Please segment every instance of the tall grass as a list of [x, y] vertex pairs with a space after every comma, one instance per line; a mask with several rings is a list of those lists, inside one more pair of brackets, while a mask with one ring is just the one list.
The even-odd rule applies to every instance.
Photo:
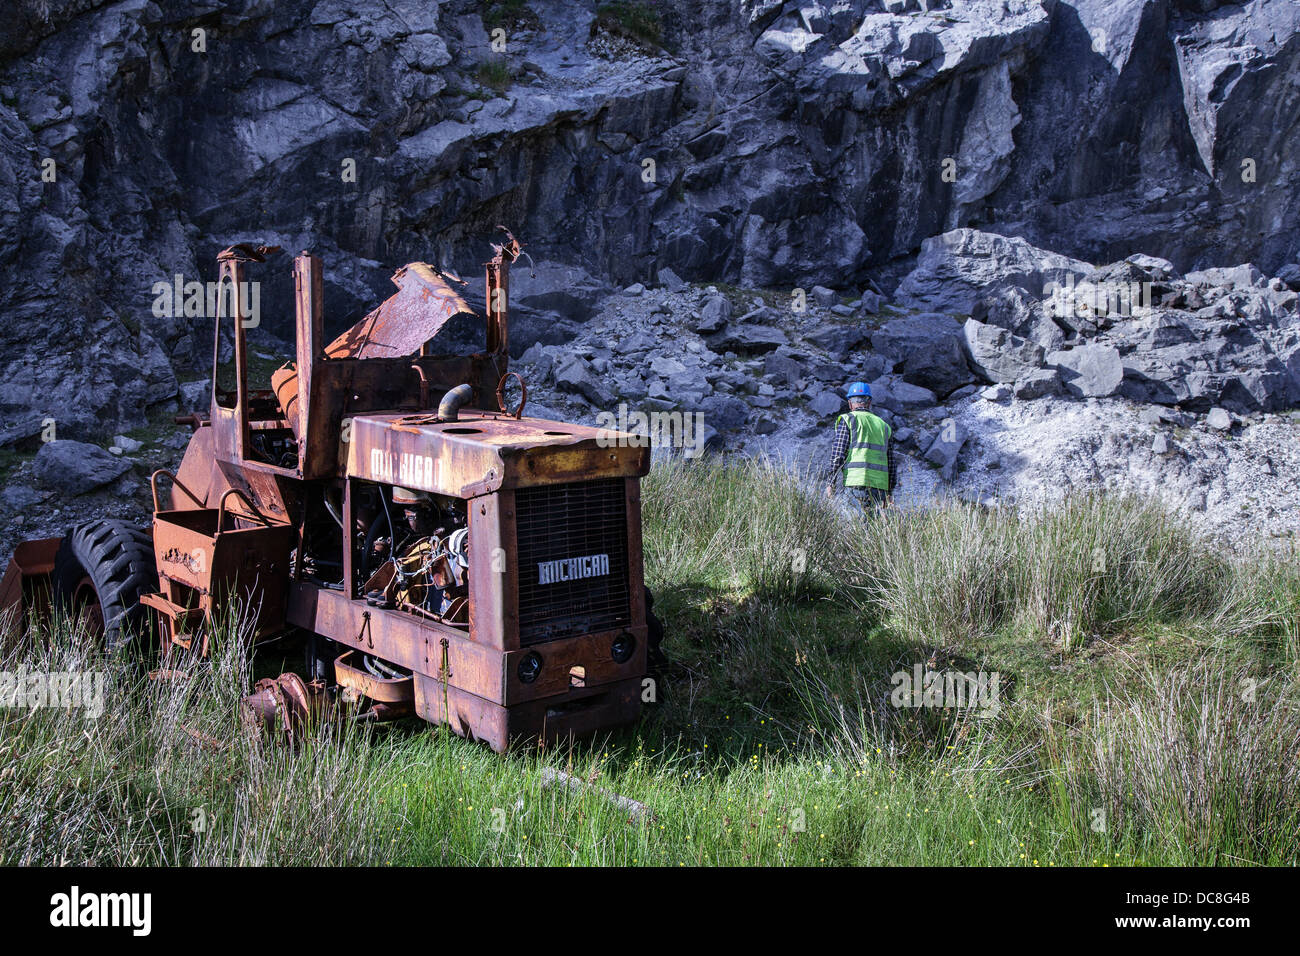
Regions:
[[251, 679], [246, 630], [221, 626], [211, 660], [172, 663], [151, 673], [134, 661], [106, 656], [73, 622], [57, 618], [4, 655], [0, 669], [15, 674], [79, 673], [104, 675], [103, 713], [75, 707], [0, 710], [0, 750], [4, 755], [0, 793], [0, 861], [6, 864], [159, 865], [259, 863], [293, 865], [375, 861], [367, 833], [375, 819], [374, 809], [356, 787], [357, 780], [382, 776], [380, 754], [352, 727], [321, 727], [297, 749], [262, 742], [241, 733], [237, 706]]
[[646, 559], [650, 583], [697, 584], [746, 589], [766, 597], [792, 599], [814, 592], [838, 592], [845, 583], [845, 559], [861, 543], [856, 524], [848, 521], [823, 497], [823, 484], [810, 472], [792, 473], [766, 458], [740, 466], [709, 455], [697, 461], [675, 458], [657, 464], [643, 486], [643, 515]]
[[[242, 734], [237, 706], [257, 675], [283, 671], [287, 652], [274, 645], [252, 654], [237, 608], [217, 624], [211, 660], [137, 663], [106, 657], [73, 623], [60, 620], [1, 647], [0, 671], [102, 671], [106, 676], [105, 712], [95, 720], [77, 709], [0, 709], [0, 863], [136, 865], [505, 864], [890, 864], [1297, 863], [1299, 718], [1296, 678], [1300, 567], [1292, 556], [1230, 557], [1192, 535], [1176, 517], [1137, 500], [1079, 496], [1047, 511], [986, 510], [952, 502], [920, 513], [884, 508], [865, 521], [826, 497], [814, 474], [790, 475], [772, 463], [705, 460], [658, 463], [643, 485], [646, 570], [667, 635], [669, 694], [636, 727], [592, 740], [500, 754], [415, 721], [365, 729], [346, 724], [321, 725], [294, 746]], [[1002, 707], [991, 718], [958, 708], [900, 708], [891, 699], [893, 675], [916, 667], [1001, 673]], [[641, 800], [654, 810], [654, 822], [636, 822], [595, 788]], [[544, 786], [546, 767], [559, 767], [593, 785], [575, 790]]]
[[959, 502], [943, 503], [921, 516], [887, 508], [868, 526], [873, 543], [856, 574], [866, 598], [900, 628], [937, 643], [962, 643], [983, 638], [999, 628], [1016, 625], [1063, 652], [1074, 652], [1094, 636], [1161, 624], [1261, 626], [1274, 615], [1275, 597], [1232, 587], [1242, 569], [1212, 543], [1196, 536], [1184, 523], [1150, 500], [1090, 493], [1068, 497], [1049, 509], [1021, 512], [1011, 509], [986, 509]]
[[1162, 830], [1226, 863], [1231, 858], [1281, 864], [1294, 859], [1300, 823], [1300, 700], [1295, 682], [1282, 675], [1263, 680], [1203, 661], [1162, 672], [1143, 667], [1131, 686], [1118, 686], [1112, 696], [1094, 703], [1085, 725], [1066, 734], [1048, 733], [1051, 749], [1061, 752], [1061, 773], [1075, 795], [1072, 806], [1087, 809], [1106, 826], [1130, 830], [1147, 837]]

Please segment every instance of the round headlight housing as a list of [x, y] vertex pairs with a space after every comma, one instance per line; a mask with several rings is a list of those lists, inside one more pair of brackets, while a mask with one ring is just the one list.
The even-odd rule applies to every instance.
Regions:
[[521, 658], [517, 666], [517, 675], [520, 681], [526, 684], [534, 682], [540, 674], [543, 662], [542, 657], [536, 651], [531, 651]]
[[625, 631], [615, 636], [611, 645], [611, 656], [616, 663], [625, 663], [631, 659], [636, 649], [636, 641], [634, 635]]

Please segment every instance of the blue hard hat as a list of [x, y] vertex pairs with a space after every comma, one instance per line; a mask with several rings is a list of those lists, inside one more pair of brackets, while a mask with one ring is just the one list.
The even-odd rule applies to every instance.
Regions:
[[869, 398], [872, 396], [870, 385], [864, 382], [856, 381], [848, 385], [846, 394], [848, 398], [862, 397]]

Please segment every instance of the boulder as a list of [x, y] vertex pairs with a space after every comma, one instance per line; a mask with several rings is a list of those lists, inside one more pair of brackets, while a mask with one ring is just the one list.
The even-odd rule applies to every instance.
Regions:
[[670, 292], [680, 292], [687, 288], [687, 283], [682, 279], [670, 267], [663, 267], [658, 270], [658, 279], [660, 284]]
[[1206, 417], [1206, 423], [1208, 427], [1218, 431], [1226, 431], [1230, 429], [1232, 424], [1232, 420], [1231, 416], [1227, 410], [1221, 407], [1215, 407], [1210, 409]]
[[844, 399], [836, 393], [831, 391], [823, 391], [814, 397], [808, 404], [809, 409], [823, 419], [836, 415], [845, 407]]
[[897, 361], [902, 361], [915, 351], [933, 348], [940, 345], [949, 339], [959, 343], [962, 330], [961, 324], [950, 316], [940, 313], [923, 313], [888, 321], [868, 335], [872, 349]]
[[589, 364], [579, 356], [569, 354], [558, 362], [554, 371], [556, 386], [562, 390], [581, 395], [595, 406], [608, 409], [613, 404], [614, 398], [609, 388], [597, 377]]
[[946, 481], [952, 480], [960, 451], [966, 440], [965, 430], [953, 419], [944, 419], [937, 433], [924, 454], [925, 459], [938, 467], [942, 478]]
[[806, 335], [805, 340], [822, 348], [838, 361], [845, 361], [852, 351], [868, 341], [870, 329], [865, 326], [839, 322], [823, 326]]
[[1015, 335], [1003, 328], [982, 323], [970, 318], [963, 327], [963, 336], [962, 340], [970, 367], [990, 382], [1001, 383], [1010, 383], [1022, 378], [1030, 372], [1044, 365], [1045, 351], [1040, 345]]
[[782, 345], [788, 344], [788, 336], [778, 328], [760, 325], [733, 323], [725, 329], [706, 340], [711, 349], [718, 352], [732, 351], [738, 354], [761, 354], [772, 351]]
[[880, 406], [900, 414], [912, 413], [937, 405], [937, 396], [928, 389], [901, 380], [890, 378], [880, 378], [871, 382], [873, 405]]
[[1006, 237], [969, 228], [961, 228], [923, 240], [916, 266], [895, 291], [894, 299], [906, 307], [971, 315], [979, 300], [1010, 287], [1018, 287], [1032, 296], [1043, 297], [1051, 283], [1065, 283], [1070, 276], [1081, 276], [1093, 271], [1090, 264], [1035, 247], [1019, 237]]
[[740, 399], [726, 394], [712, 394], [702, 400], [700, 409], [705, 415], [707, 421], [720, 430], [736, 429], [744, 424], [750, 412], [749, 404]]
[[33, 462], [33, 475], [38, 484], [47, 489], [70, 495], [79, 495], [112, 482], [123, 475], [130, 468], [129, 463], [118, 458], [99, 446], [84, 442], [69, 440], [57, 440], [42, 445]]
[[1018, 399], [1031, 400], [1045, 397], [1063, 395], [1064, 389], [1058, 368], [1052, 367], [1037, 370], [1029, 373], [1015, 383], [1013, 394]]
[[931, 390], [941, 396], [976, 380], [976, 376], [968, 366], [959, 323], [949, 316], [939, 313], [924, 313], [887, 322], [871, 334], [870, 341], [874, 350], [902, 364], [902, 374], [907, 381]]
[[981, 399], [992, 402], [1001, 402], [1010, 398], [1013, 391], [1010, 385], [1004, 384], [995, 384], [982, 389], [979, 394]]
[[824, 308], [832, 308], [838, 301], [838, 295], [831, 289], [821, 286], [814, 286], [811, 291], [812, 297], [817, 304]]
[[1088, 344], [1065, 350], [1047, 353], [1046, 362], [1061, 369], [1061, 378], [1068, 392], [1080, 397], [1103, 397], [1117, 394], [1124, 378], [1124, 366], [1118, 351], [1114, 346], [1094, 344]]
[[957, 390], [976, 381], [976, 376], [967, 363], [966, 353], [959, 336], [952, 335], [936, 340], [932, 346], [916, 349], [907, 356], [902, 367], [902, 375], [905, 381], [929, 389], [944, 398]]
[[19, 484], [11, 484], [0, 491], [0, 500], [5, 506], [6, 510], [12, 513], [20, 513], [38, 505], [44, 500], [44, 496], [33, 488]]
[[[776, 351], [767, 354], [764, 359], [764, 374], [783, 384], [792, 384], [801, 380], [804, 374], [803, 365], [789, 355], [782, 352]], [[836, 374], [831, 378], [838, 377], [838, 369], [835, 369]]]
[[732, 312], [730, 302], [724, 295], [714, 294], [707, 298], [701, 310], [699, 320], [695, 327], [696, 331], [703, 335], [707, 335], [719, 332], [730, 322]]
[[542, 261], [530, 270], [517, 269], [512, 272], [510, 279], [510, 306], [513, 320], [515, 313], [526, 314], [530, 311], [541, 313], [553, 313], [573, 322], [584, 323], [594, 315], [602, 299], [614, 291], [604, 282], [581, 267]]

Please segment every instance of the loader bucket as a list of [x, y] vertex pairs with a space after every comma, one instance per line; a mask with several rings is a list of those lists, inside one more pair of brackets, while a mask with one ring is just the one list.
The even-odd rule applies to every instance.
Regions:
[[0, 583], [0, 640], [11, 627], [20, 634], [26, 631], [35, 620], [48, 615], [51, 605], [50, 577], [61, 539], [54, 538], [27, 541], [18, 544]]

